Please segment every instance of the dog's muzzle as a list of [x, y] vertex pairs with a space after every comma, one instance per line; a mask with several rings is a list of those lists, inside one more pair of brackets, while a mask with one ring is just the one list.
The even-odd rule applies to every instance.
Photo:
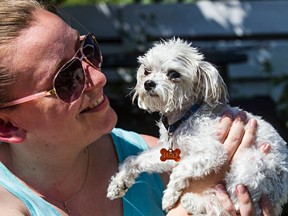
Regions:
[[154, 89], [156, 87], [156, 83], [155, 82], [151, 80], [147, 80], [146, 82], [145, 80], [144, 87], [146, 91], [150, 91]]

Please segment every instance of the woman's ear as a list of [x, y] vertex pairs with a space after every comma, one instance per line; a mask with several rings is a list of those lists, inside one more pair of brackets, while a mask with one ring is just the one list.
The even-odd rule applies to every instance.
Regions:
[[24, 141], [26, 137], [26, 132], [22, 129], [18, 127], [13, 125], [10, 121], [6, 121], [0, 118], [0, 140], [1, 142], [12, 143], [20, 143]]

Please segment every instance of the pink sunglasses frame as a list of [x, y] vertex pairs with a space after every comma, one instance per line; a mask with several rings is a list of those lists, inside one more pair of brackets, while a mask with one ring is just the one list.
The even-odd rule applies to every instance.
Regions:
[[48, 96], [55, 94], [56, 94], [56, 91], [53, 89], [49, 91], [45, 91], [33, 94], [34, 95], [31, 95], [18, 99], [15, 100], [4, 104], [0, 106], [0, 108], [4, 108], [12, 106], [19, 104], [20, 104], [30, 101], [40, 98]]

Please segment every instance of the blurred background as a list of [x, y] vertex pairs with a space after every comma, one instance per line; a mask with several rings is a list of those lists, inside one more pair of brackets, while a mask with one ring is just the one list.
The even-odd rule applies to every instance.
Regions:
[[153, 135], [158, 135], [158, 130], [154, 122], [159, 118], [156, 114], [150, 115], [138, 109], [136, 105], [132, 105], [130, 93], [135, 84], [135, 75], [137, 67], [137, 57], [149, 49], [155, 41], [175, 36], [188, 40], [205, 54], [206, 59], [216, 65], [228, 85], [231, 104], [262, 116], [276, 127], [282, 136], [287, 140], [288, 90], [288, 1], [240, 1], [236, 0], [232, 1], [149, 0], [46, 0], [49, 5], [58, 4], [58, 12], [70, 25], [79, 30], [82, 35], [91, 32], [95, 33], [103, 53], [104, 62], [102, 71], [107, 75], [108, 83], [105, 93], [109, 96], [112, 105], [119, 114], [119, 127]]
[[[137, 67], [137, 57], [149, 49], [155, 41], [176, 36], [189, 41], [203, 52], [207, 60], [213, 63], [218, 68], [228, 87], [231, 105], [237, 106], [260, 116], [272, 123], [286, 141], [288, 137], [288, 20], [288, 0], [275, 0], [245, 1], [233, 0], [229, 1], [161, 0], [46, 0], [47, 4], [58, 5], [57, 13], [68, 23], [82, 34], [89, 32], [94, 32], [100, 45], [104, 58], [103, 71], [107, 75], [108, 82], [105, 91], [119, 117], [118, 127], [157, 136], [159, 131], [155, 124], [159, 118], [158, 114], [147, 114], [131, 103], [131, 91], [135, 84], [135, 78]], [[288, 215], [287, 209], [282, 215]]]

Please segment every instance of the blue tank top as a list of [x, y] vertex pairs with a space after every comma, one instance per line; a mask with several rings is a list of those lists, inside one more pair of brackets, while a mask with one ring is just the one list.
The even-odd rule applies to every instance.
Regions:
[[[159, 176], [160, 175], [152, 174], [142, 173], [133, 186], [128, 191], [124, 197], [122, 198], [124, 211], [124, 216], [161, 216], [166, 214], [161, 209], [161, 202], [164, 186]], [[32, 216], [60, 216], [60, 213], [49, 203], [37, 195], [20, 181], [0, 162], [0, 185], [23, 202], [27, 207]], [[130, 155], [135, 155], [148, 148], [145, 142], [139, 134], [118, 129], [113, 129], [111, 134], [119, 159], [119, 163], [121, 163]]]
[[[123, 198], [124, 216], [159, 216], [166, 215], [162, 210], [162, 199], [164, 188], [162, 181], [159, 175], [153, 174], [142, 173], [136, 180], [134, 184], [128, 191]], [[112, 136], [116, 149], [118, 155], [119, 163], [121, 163], [130, 155], [136, 155], [143, 151], [149, 149], [146, 143], [139, 134], [133, 132], [129, 132], [119, 129], [114, 129], [112, 132]]]

